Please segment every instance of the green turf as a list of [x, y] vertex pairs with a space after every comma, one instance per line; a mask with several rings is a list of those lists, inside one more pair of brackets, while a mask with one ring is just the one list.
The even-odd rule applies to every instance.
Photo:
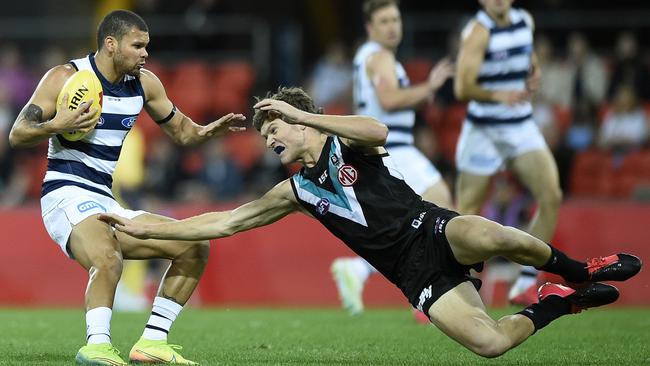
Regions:
[[[578, 315], [564, 317], [538, 333], [519, 347], [496, 359], [488, 360], [474, 355], [449, 339], [433, 327], [417, 325], [407, 309], [369, 310], [361, 316], [352, 318], [335, 309], [241, 309], [185, 310], [172, 329], [170, 341], [184, 345], [183, 355], [207, 365], [542, 365], [650, 365], [650, 309], [594, 309]], [[81, 310], [34, 310], [0, 309], [0, 365], [72, 365], [74, 356], [84, 339], [84, 318]], [[117, 313], [113, 316], [112, 329], [114, 344], [126, 355], [132, 344], [140, 335], [148, 315], [144, 313]], [[495, 311], [494, 316], [506, 315], [507, 311]]]

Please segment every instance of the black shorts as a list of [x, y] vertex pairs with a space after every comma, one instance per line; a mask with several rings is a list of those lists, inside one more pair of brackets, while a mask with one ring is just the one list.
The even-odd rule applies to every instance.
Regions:
[[473, 268], [478, 271], [482, 270], [483, 263], [479, 263], [469, 266], [458, 263], [452, 252], [445, 234], [445, 229], [448, 221], [460, 214], [453, 211], [438, 207], [428, 210], [431, 217], [427, 222], [426, 232], [419, 240], [413, 243], [406, 258], [402, 265], [400, 280], [398, 285], [413, 307], [423, 312], [428, 316], [428, 310], [437, 299], [445, 293], [465, 281], [471, 281], [478, 291], [481, 286], [481, 281], [469, 275], [469, 270]]

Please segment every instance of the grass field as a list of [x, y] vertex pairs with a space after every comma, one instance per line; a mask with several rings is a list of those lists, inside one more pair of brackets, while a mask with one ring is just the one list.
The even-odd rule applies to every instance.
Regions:
[[[650, 365], [650, 309], [593, 309], [578, 315], [565, 317], [547, 327], [518, 347], [500, 358], [488, 360], [474, 355], [449, 339], [433, 327], [416, 324], [407, 309], [384, 309], [370, 310], [361, 316], [352, 318], [335, 309], [243, 309], [185, 310], [170, 332], [170, 341], [185, 345], [182, 355], [206, 365], [542, 365]], [[0, 365], [72, 365], [74, 356], [84, 339], [84, 319], [81, 310], [34, 310], [0, 309]], [[139, 336], [148, 317], [147, 313], [117, 313], [113, 315], [112, 332], [114, 343], [124, 355]], [[493, 312], [497, 317], [512, 311], [501, 310]]]

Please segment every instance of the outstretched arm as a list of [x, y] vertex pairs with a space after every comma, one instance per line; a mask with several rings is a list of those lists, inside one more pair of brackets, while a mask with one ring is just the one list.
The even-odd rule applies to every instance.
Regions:
[[276, 111], [284, 122], [292, 124], [298, 124], [314, 128], [329, 134], [336, 135], [346, 140], [346, 144], [350, 146], [367, 147], [379, 147], [384, 145], [388, 134], [388, 128], [383, 124], [371, 117], [358, 115], [343, 116], [333, 115], [326, 115], [306, 112], [294, 107], [286, 102], [272, 99], [263, 99], [254, 106], [255, 109]]
[[236, 123], [246, 120], [242, 114], [230, 113], [204, 126], [196, 123], [189, 117], [185, 115], [179, 110], [173, 110], [174, 106], [167, 96], [163, 85], [156, 75], [149, 70], [143, 69], [140, 77], [146, 96], [146, 103], [144, 107], [149, 115], [156, 121], [165, 121], [160, 123], [160, 125], [166, 134], [172, 138], [178, 145], [194, 145], [199, 144], [213, 137], [219, 137], [230, 131], [242, 131], [246, 129], [242, 127], [231, 126]]
[[100, 214], [99, 219], [112, 225], [117, 230], [138, 238], [144, 239], [197, 240], [213, 239], [229, 236], [239, 232], [266, 225], [276, 221], [290, 213], [300, 209], [292, 190], [289, 180], [285, 180], [277, 185], [260, 198], [230, 211], [212, 212], [177, 221], [155, 224], [145, 224], [130, 220], [114, 214]]

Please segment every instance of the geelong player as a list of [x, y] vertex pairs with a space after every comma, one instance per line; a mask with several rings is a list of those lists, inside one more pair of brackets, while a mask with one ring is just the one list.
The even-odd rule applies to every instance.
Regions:
[[[457, 186], [457, 203], [459, 212], [466, 214], [477, 214], [484, 202], [491, 177], [501, 169], [509, 168], [532, 193], [539, 206], [527, 232], [547, 243], [552, 239], [562, 195], [556, 163], [533, 119], [530, 95], [537, 87], [541, 73], [533, 49], [533, 19], [525, 10], [511, 8], [512, 0], [479, 0], [483, 8], [465, 28], [459, 56], [455, 89], [458, 99], [470, 101], [456, 152], [456, 164], [459, 171]], [[534, 293], [537, 271], [532, 266], [522, 268], [522, 273], [511, 289], [509, 297], [512, 302], [526, 305], [535, 300]], [[533, 296], [526, 296], [527, 289]]]
[[[450, 191], [440, 174], [428, 159], [414, 145], [413, 128], [415, 121], [415, 107], [430, 98], [453, 73], [453, 65], [446, 60], [440, 61], [430, 73], [427, 81], [421, 84], [412, 86], [401, 63], [395, 59], [395, 54], [402, 38], [402, 24], [398, 0], [365, 0], [363, 8], [368, 39], [358, 50], [354, 59], [354, 86], [353, 90], [355, 114], [371, 116], [388, 126], [388, 135], [385, 147], [390, 154], [395, 166], [409, 186], [424, 199], [442, 207], [452, 208], [452, 200]], [[366, 279], [377, 270], [361, 258], [339, 258], [334, 261], [331, 268], [343, 306], [350, 314], [357, 314], [363, 311], [362, 292]]]
[[[123, 141], [143, 107], [149, 114], [174, 141], [182, 145], [196, 144], [238, 128], [230, 127], [231, 123], [245, 119], [242, 115], [229, 114], [205, 126], [198, 125], [176, 108], [167, 97], [163, 85], [154, 74], [143, 68], [148, 55], [146, 48], [149, 42], [148, 27], [142, 18], [130, 11], [118, 10], [107, 15], [99, 25], [97, 33], [98, 51], [87, 56], [53, 68], [45, 74], [28, 103], [19, 114], [10, 133], [10, 142], [13, 147], [29, 147], [49, 138], [48, 169], [44, 179], [41, 197], [43, 221], [49, 234], [65, 254], [79, 263], [90, 274], [85, 296], [87, 343], [76, 354], [77, 363], [97, 365], [127, 365], [111, 343], [110, 322], [116, 286], [121, 276], [123, 259], [167, 258], [172, 261], [162, 281], [143, 335], [132, 348], [129, 357], [132, 361], [151, 363], [195, 364], [176, 352], [177, 347], [167, 344], [167, 335], [173, 322], [193, 292], [207, 263], [209, 248], [208, 240], [187, 242], [179, 241], [143, 240], [112, 231], [110, 226], [95, 219], [99, 212], [114, 212], [143, 223], [167, 222], [173, 219], [140, 211], [132, 211], [120, 207], [111, 193], [112, 176], [118, 159]], [[104, 95], [101, 117], [94, 130], [81, 140], [72, 142], [60, 137], [63, 132], [79, 130], [83, 133], [90, 131], [95, 122], [90, 119], [96, 112], [81, 114], [88, 109], [89, 103], [72, 112], [63, 107], [56, 114], [56, 99], [64, 83], [76, 70], [92, 70], [101, 81]]]
[[[413, 306], [428, 315], [431, 321], [450, 337], [481, 356], [496, 357], [519, 344], [558, 317], [590, 307], [611, 303], [619, 297], [616, 287], [593, 281], [625, 280], [638, 273], [642, 264], [637, 257], [623, 253], [582, 262], [571, 259], [557, 249], [522, 231], [471, 215], [463, 216], [423, 200], [405, 182], [390, 162], [390, 157], [383, 148], [389, 129], [371, 117], [320, 115], [308, 94], [297, 88], [283, 88], [274, 95], [257, 103], [253, 123], [266, 140], [267, 147], [278, 154], [283, 164], [300, 162], [303, 170], [276, 186], [259, 199], [229, 211], [208, 213], [179, 221], [162, 223], [147, 223], [110, 214], [100, 214], [100, 219], [110, 223], [119, 231], [141, 239], [204, 240], [223, 237], [272, 223], [293, 212], [299, 211], [316, 219], [399, 288]], [[538, 302], [518, 313], [495, 320], [488, 315], [477, 291], [480, 281], [468, 275], [469, 269], [496, 255], [563, 276], [568, 282], [585, 284], [578, 290], [550, 283], [540, 287]]]

